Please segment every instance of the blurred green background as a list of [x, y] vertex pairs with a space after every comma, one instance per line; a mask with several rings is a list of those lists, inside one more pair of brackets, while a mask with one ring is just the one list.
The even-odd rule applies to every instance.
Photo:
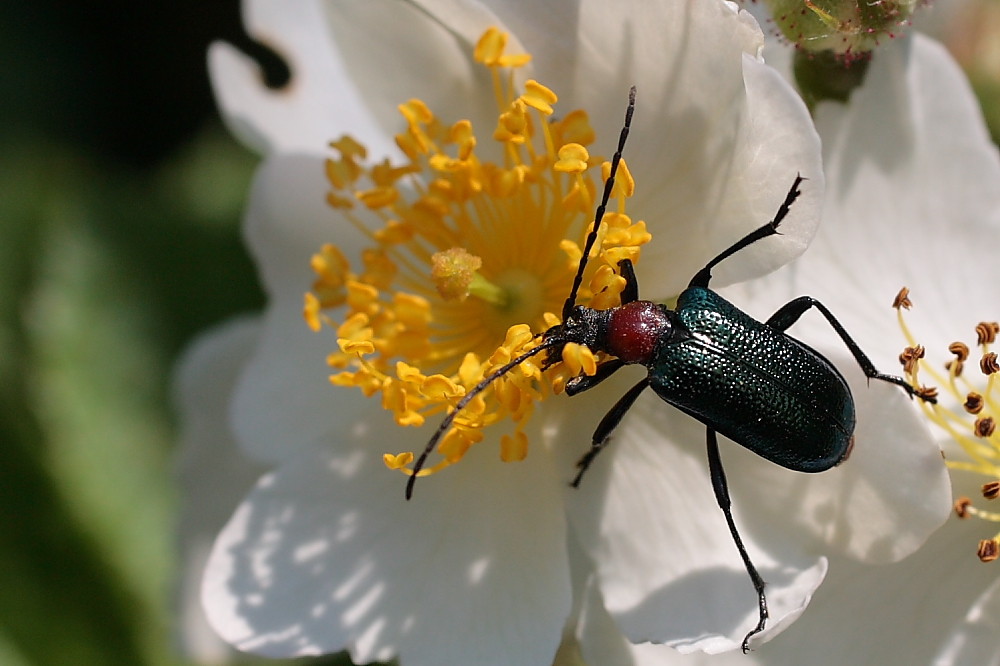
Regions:
[[[185, 664], [171, 632], [177, 495], [172, 476], [175, 423], [168, 396], [173, 360], [196, 334], [238, 313], [259, 309], [263, 299], [239, 236], [240, 214], [256, 159], [227, 135], [214, 109], [205, 68], [205, 50], [212, 39], [226, 39], [274, 64], [241, 30], [238, 0], [69, 3], [46, 1], [0, 5], [0, 194], [0, 619], [0, 662], [3, 666], [81, 664]], [[996, 94], [999, 65], [966, 48], [963, 59], [988, 99]], [[269, 69], [280, 82], [282, 69]], [[996, 1], [985, 2], [995, 15]]]

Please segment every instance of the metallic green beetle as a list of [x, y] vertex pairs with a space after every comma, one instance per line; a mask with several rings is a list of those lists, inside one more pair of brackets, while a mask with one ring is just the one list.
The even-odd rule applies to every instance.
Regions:
[[742, 651], [748, 652], [750, 638], [764, 629], [768, 614], [764, 582], [748, 555], [732, 516], [730, 496], [718, 448], [717, 432], [782, 467], [801, 472], [823, 472], [846, 460], [852, 448], [855, 423], [855, 403], [844, 377], [824, 356], [784, 332], [806, 311], [815, 307], [837, 332], [867, 377], [899, 385], [912, 397], [917, 393], [903, 378], [880, 373], [825, 305], [808, 296], [792, 300], [763, 322], [758, 322], [709, 288], [712, 267], [750, 245], [773, 235], [798, 196], [803, 178], [798, 174], [773, 220], [744, 236], [705, 265], [680, 295], [675, 309], [638, 298], [638, 284], [630, 260], [619, 262], [619, 272], [626, 281], [620, 306], [600, 311], [575, 304], [587, 260], [605, 211], [631, 124], [636, 93], [633, 87], [608, 180], [571, 289], [562, 310], [562, 323], [545, 331], [538, 346], [507, 363], [476, 385], [444, 420], [417, 460], [406, 487], [407, 500], [411, 497], [417, 474], [458, 413], [492, 382], [532, 356], [546, 351], [545, 368], [560, 360], [564, 345], [573, 342], [616, 357], [599, 365], [595, 375], [580, 375], [567, 383], [566, 392], [571, 396], [596, 386], [628, 363], [646, 366], [649, 374], [624, 394], [597, 425], [590, 450], [577, 462], [578, 471], [571, 483], [575, 488], [638, 396], [649, 387], [665, 401], [706, 425], [708, 458], [714, 492], [758, 597], [759, 622], [743, 639]]

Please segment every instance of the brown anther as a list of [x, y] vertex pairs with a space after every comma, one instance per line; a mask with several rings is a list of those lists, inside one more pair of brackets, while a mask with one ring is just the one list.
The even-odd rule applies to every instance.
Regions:
[[947, 361], [945, 364], [945, 369], [951, 374], [955, 377], [960, 377], [964, 369], [964, 362], [956, 360], [954, 361]]
[[949, 352], [955, 355], [959, 362], [963, 362], [969, 358], [969, 347], [965, 344], [959, 341], [957, 341], [950, 344], [948, 348]]
[[983, 356], [980, 362], [980, 368], [984, 375], [990, 375], [1000, 371], [1000, 364], [997, 359], [997, 354], [994, 352], [989, 352]]
[[914, 389], [914, 394], [919, 398], [926, 402], [933, 403], [937, 403], [938, 390], [936, 387], [930, 386], [923, 386]]
[[986, 344], [992, 344], [996, 339], [998, 333], [1000, 333], [1000, 323], [996, 322], [980, 322], [976, 327], [977, 338], [979, 346]]
[[988, 500], [993, 500], [1000, 496], [1000, 479], [983, 484], [982, 489], [983, 497]]
[[965, 519], [969, 517], [968, 509], [972, 503], [970, 498], [964, 496], [959, 498], [953, 503], [953, 508], [958, 518]]
[[894, 300], [892, 307], [897, 310], [901, 307], [905, 309], [911, 309], [912, 303], [909, 298], [909, 289], [905, 286], [900, 289]]
[[983, 438], [988, 438], [994, 433], [996, 425], [992, 417], [981, 417], [976, 420], [974, 426], [974, 432], [976, 436]]
[[967, 413], [975, 415], [980, 413], [984, 407], [985, 403], [983, 396], [975, 392], [969, 392], [967, 398], [963, 406]]
[[981, 540], [977, 551], [977, 555], [982, 562], [987, 563], [994, 561], [1000, 556], [1000, 545], [996, 539]]
[[899, 360], [903, 367], [906, 374], [912, 374], [915, 370], [919, 359], [923, 358], [925, 354], [925, 348], [919, 345], [913, 347], [906, 347], [900, 355]]

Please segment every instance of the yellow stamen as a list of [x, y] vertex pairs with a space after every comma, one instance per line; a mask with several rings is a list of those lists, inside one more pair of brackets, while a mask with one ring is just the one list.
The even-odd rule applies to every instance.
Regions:
[[[912, 308], [908, 290], [903, 287], [894, 301], [899, 324], [908, 345], [900, 356], [905, 378], [921, 394], [932, 393], [939, 397], [936, 404], [920, 401], [924, 414], [935, 424], [942, 429], [957, 443], [966, 459], [946, 460], [949, 469], [983, 475], [990, 479], [983, 487], [983, 497], [988, 501], [996, 499], [1000, 493], [1000, 437], [995, 424], [1000, 412], [1000, 399], [995, 388], [996, 369], [996, 354], [989, 349], [1000, 327], [996, 322], [983, 322], [976, 326], [977, 346], [980, 352], [979, 373], [965, 371], [964, 363], [972, 354], [970, 345], [960, 341], [952, 342], [947, 349], [952, 359], [942, 364], [940, 369], [925, 359], [926, 351], [916, 340], [905, 321], [903, 311]], [[955, 511], [960, 518], [974, 517], [991, 522], [1000, 522], [1000, 512], [980, 509], [973, 505], [971, 499], [964, 497], [956, 500]], [[998, 536], [980, 542], [977, 553], [982, 561], [987, 562], [997, 558]], [[922, 374], [929, 376], [935, 384], [932, 388], [921, 385], [918, 376]]]
[[[570, 286], [595, 209], [595, 168], [608, 163], [588, 153], [595, 136], [585, 111], [574, 110], [553, 121], [557, 95], [542, 83], [530, 81], [518, 92], [511, 69], [527, 64], [531, 56], [506, 54], [507, 35], [491, 27], [475, 45], [474, 59], [490, 69], [498, 115], [492, 138], [499, 144], [500, 163], [484, 159], [474, 126], [468, 119], [445, 123], [420, 99], [410, 99], [398, 107], [405, 129], [395, 138], [407, 161], [366, 165], [366, 148], [348, 136], [329, 143], [334, 153], [325, 163], [330, 209], [373, 244], [361, 254], [362, 266], [355, 269], [337, 247], [325, 244], [310, 262], [317, 280], [305, 298], [304, 316], [311, 329], [335, 328], [338, 348], [328, 356], [334, 386], [353, 386], [368, 396], [378, 396], [397, 424], [411, 427], [438, 420], [488, 375], [539, 343], [539, 334], [554, 325]], [[538, 402], [563, 388], [578, 373], [594, 374], [598, 361], [588, 348], [568, 344], [561, 357], [542, 375], [544, 356], [534, 357], [507, 372], [467, 405], [438, 445], [439, 461], [419, 473], [429, 474], [460, 461], [469, 448], [484, 439], [483, 429], [509, 420], [514, 430], [500, 436], [500, 458], [508, 462], [526, 458], [529, 441], [524, 429]], [[624, 215], [625, 198], [631, 195], [635, 185], [622, 160], [611, 206], [602, 223], [578, 299], [581, 304], [604, 308], [618, 306], [625, 281], [612, 270], [623, 257], [638, 261], [639, 247], [651, 239], [644, 224]], [[412, 452], [384, 455], [386, 466], [410, 473]]]

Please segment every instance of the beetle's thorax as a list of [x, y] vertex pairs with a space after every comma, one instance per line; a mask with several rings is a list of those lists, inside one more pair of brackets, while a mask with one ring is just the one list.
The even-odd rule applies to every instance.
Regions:
[[648, 301], [636, 301], [607, 310], [595, 310], [577, 305], [565, 322], [550, 329], [545, 334], [546, 339], [557, 343], [553, 348], [552, 359], [556, 360], [561, 353], [561, 347], [570, 342], [584, 345], [594, 352], [604, 351], [617, 357], [626, 363], [645, 364], [652, 360], [658, 346], [671, 342], [684, 333], [684, 327], [667, 307]]
[[666, 343], [672, 342], [678, 333], [679, 322], [674, 321], [673, 313], [664, 306], [648, 301], [635, 301], [610, 310], [603, 349], [627, 363], [646, 364], [651, 360], [658, 347]]

